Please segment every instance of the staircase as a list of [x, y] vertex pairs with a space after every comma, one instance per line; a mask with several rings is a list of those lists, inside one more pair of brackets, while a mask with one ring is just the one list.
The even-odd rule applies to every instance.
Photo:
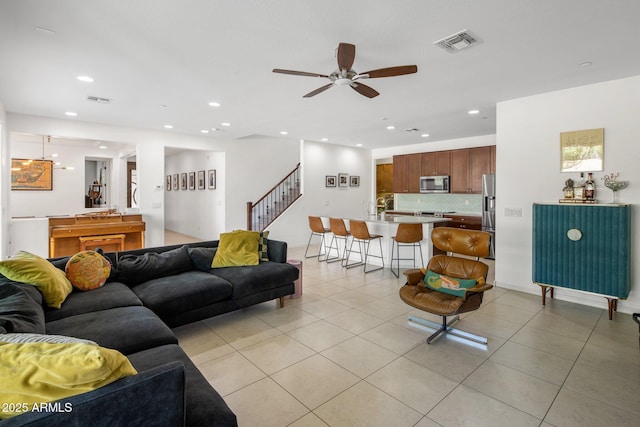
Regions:
[[262, 231], [278, 217], [302, 195], [300, 191], [300, 176], [301, 172], [300, 163], [298, 163], [293, 171], [292, 171], [261, 198], [256, 202], [247, 202], [247, 230]]

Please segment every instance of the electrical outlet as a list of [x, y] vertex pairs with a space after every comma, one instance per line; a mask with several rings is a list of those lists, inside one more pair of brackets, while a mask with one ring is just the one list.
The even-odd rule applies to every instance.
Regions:
[[418, 205], [419, 204], [421, 204], [421, 200], [419, 197], [417, 200]]
[[467, 199], [465, 199], [465, 203], [464, 201], [465, 205], [469, 205], [469, 200]]

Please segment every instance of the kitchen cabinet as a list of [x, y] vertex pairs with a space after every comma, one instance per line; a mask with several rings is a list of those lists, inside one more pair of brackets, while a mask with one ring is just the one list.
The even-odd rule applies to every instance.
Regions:
[[490, 172], [491, 168], [491, 147], [488, 146], [484, 147], [478, 147], [451, 151], [451, 193], [482, 193], [482, 175]]
[[449, 227], [459, 228], [463, 229], [482, 230], [482, 217], [473, 215], [445, 215], [446, 218], [450, 219], [450, 222], [446, 224]]
[[431, 176], [450, 175], [450, 151], [439, 151], [435, 152], [421, 153], [421, 176]]
[[393, 164], [380, 164], [376, 166], [376, 194], [387, 193], [393, 193]]
[[393, 193], [419, 193], [420, 189], [421, 163], [421, 153], [415, 154], [401, 155], [393, 156]]
[[496, 147], [497, 146], [494, 145], [490, 146], [490, 168], [489, 173], [494, 174], [496, 173]]

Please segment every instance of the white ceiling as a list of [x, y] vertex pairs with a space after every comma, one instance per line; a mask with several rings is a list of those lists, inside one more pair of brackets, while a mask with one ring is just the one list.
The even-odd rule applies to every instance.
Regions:
[[[640, 74], [640, 55], [634, 46], [640, 14], [640, 0], [411, 0], [393, 1], [371, 0], [245, 0], [241, 1], [203, 0], [24, 0], [18, 1], [0, 0], [0, 100], [8, 112], [64, 118], [67, 110], [79, 115], [70, 119], [201, 135], [201, 129], [223, 128], [207, 135], [211, 138], [240, 139], [252, 135], [280, 136], [280, 131], [288, 131], [287, 138], [316, 140], [327, 137], [330, 143], [376, 148], [426, 142], [419, 134], [428, 133], [431, 141], [496, 133], [495, 102], [571, 87]], [[347, 87], [336, 87], [305, 100], [301, 96], [329, 82], [323, 79], [271, 73], [273, 67], [328, 74], [336, 69], [335, 49], [340, 41], [357, 45], [354, 70], [361, 71], [398, 65], [417, 64], [418, 74], [365, 81], [382, 94], [370, 100]], [[477, 46], [452, 54], [434, 46], [433, 42], [466, 28], [482, 41]], [[85, 100], [90, 95], [114, 99], [108, 106]], [[78, 74], [94, 77], [94, 84], [76, 81]], [[218, 109], [207, 105], [210, 100], [222, 103]], [[469, 109], [480, 109], [480, 115], [467, 115]], [[395, 125], [395, 131], [385, 130], [386, 125]], [[174, 129], [164, 130], [164, 124], [172, 124]], [[418, 128], [419, 132], [404, 132], [408, 128]]]

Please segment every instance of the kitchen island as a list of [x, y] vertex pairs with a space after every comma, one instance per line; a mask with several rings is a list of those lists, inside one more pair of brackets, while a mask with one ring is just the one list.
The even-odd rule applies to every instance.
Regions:
[[[411, 216], [394, 214], [379, 215], [372, 215], [362, 218], [352, 218], [358, 220], [362, 220], [366, 222], [370, 234], [377, 234], [382, 236], [381, 242], [384, 260], [384, 267], [390, 267], [391, 254], [393, 243], [393, 238], [396, 234], [399, 223], [421, 223], [423, 227], [423, 239], [421, 242], [422, 251], [424, 258], [424, 263], [428, 262], [432, 254], [431, 232], [435, 224], [450, 222], [447, 218], [431, 216]], [[413, 253], [411, 248], [407, 248], [401, 247], [400, 258], [410, 258]], [[400, 264], [400, 268], [413, 268], [413, 262], [401, 259]], [[378, 244], [374, 242], [370, 250], [372, 254], [376, 255], [379, 249]], [[379, 258], [370, 258], [369, 263], [379, 266], [381, 262]], [[358, 253], [351, 253], [351, 262], [359, 260], [360, 256]], [[344, 218], [347, 229], [350, 229], [349, 223], [349, 219]], [[328, 218], [323, 218], [323, 221], [328, 228]], [[423, 267], [418, 260], [415, 267]]]

